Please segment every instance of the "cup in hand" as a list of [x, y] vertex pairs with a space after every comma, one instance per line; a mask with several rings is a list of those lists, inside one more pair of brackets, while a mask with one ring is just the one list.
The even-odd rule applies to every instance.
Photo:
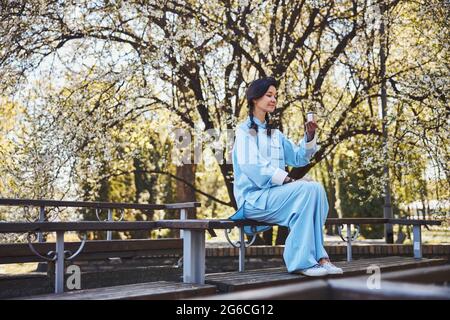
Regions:
[[316, 120], [315, 113], [313, 112], [309, 112], [305, 115], [307, 116], [306, 118], [307, 122], [314, 121], [312, 122], [316, 122]]

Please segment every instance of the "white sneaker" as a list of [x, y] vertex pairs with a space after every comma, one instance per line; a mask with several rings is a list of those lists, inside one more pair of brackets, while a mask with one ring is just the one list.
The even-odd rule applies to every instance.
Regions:
[[328, 274], [343, 274], [343, 270], [341, 268], [337, 267], [330, 262], [328, 261], [324, 263], [320, 266], [323, 268], [326, 270], [327, 270]]
[[303, 274], [303, 275], [313, 277], [324, 276], [328, 274], [328, 271], [319, 264], [316, 264], [316, 265], [310, 268], [298, 271], [298, 273]]

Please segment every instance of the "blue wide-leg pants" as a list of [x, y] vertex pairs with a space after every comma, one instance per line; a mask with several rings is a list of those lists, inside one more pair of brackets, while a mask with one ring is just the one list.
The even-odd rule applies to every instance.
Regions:
[[244, 214], [245, 218], [266, 222], [289, 227], [289, 234], [285, 243], [285, 248], [283, 256], [288, 272], [309, 268], [317, 264], [320, 258], [328, 258], [328, 255], [323, 246], [323, 227], [327, 217], [329, 207], [325, 190], [321, 184], [313, 181], [298, 180], [281, 186], [271, 187], [269, 191], [266, 209], [259, 209], [246, 202], [244, 205]]

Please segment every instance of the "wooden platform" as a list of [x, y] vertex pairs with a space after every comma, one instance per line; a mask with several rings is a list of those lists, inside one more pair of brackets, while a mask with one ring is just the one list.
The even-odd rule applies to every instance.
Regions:
[[[399, 288], [403, 285], [384, 281], [383, 286], [388, 287], [388, 293], [382, 292], [377, 296], [367, 291], [366, 284], [367, 268], [372, 265], [378, 266], [383, 275], [392, 275], [385, 280], [413, 280], [417, 278], [423, 278], [423, 274], [429, 275], [431, 282], [435, 282], [439, 277], [447, 279], [450, 271], [447, 259], [424, 259], [418, 260], [407, 257], [385, 257], [376, 259], [362, 259], [349, 262], [343, 261], [334, 263], [344, 269], [344, 274], [317, 278], [288, 273], [285, 268], [275, 268], [252, 270], [245, 272], [233, 272], [206, 274], [206, 285], [162, 281], [83, 290], [67, 292], [60, 294], [50, 294], [21, 298], [17, 299], [34, 300], [121, 300], [127, 299], [142, 300], [171, 299], [223, 299], [234, 298], [243, 299], [243, 297], [304, 299], [342, 299], [364, 297], [372, 294], [373, 298], [390, 298], [394, 297], [417, 298], [450, 298], [450, 289], [443, 287], [430, 293], [430, 289], [416, 285], [416, 294], [404, 295], [410, 291]], [[402, 271], [399, 276], [391, 271]], [[434, 273], [426, 270], [433, 271], [433, 267], [437, 268]], [[356, 280], [364, 277], [363, 282]], [[445, 270], [440, 267], [435, 266], [444, 266]], [[420, 268], [426, 268], [420, 272]], [[410, 275], [408, 270], [414, 273]]]
[[358, 275], [341, 278], [321, 277], [316, 280], [271, 286], [249, 290], [245, 290], [202, 297], [202, 300], [226, 300], [233, 301], [256, 300], [375, 300], [450, 300], [450, 264], [418, 268], [380, 273], [379, 283], [368, 282], [368, 277], [373, 275]]
[[216, 287], [211, 285], [201, 285], [172, 282], [160, 281], [158, 282], [144, 283], [92, 289], [81, 290], [66, 292], [62, 294], [51, 294], [28, 297], [16, 298], [22, 300], [144, 300], [167, 299], [180, 299], [197, 297], [207, 295], [212, 295], [216, 293]]
[[[305, 282], [319, 279], [296, 274], [291, 274], [287, 272], [286, 268], [269, 268], [267, 269], [250, 270], [245, 272], [231, 272], [208, 274], [207, 273], [205, 283], [216, 286], [220, 292], [232, 292], [292, 283]], [[358, 275], [367, 274], [367, 269], [371, 264], [380, 267], [381, 272], [386, 271], [391, 271], [432, 266], [445, 264], [447, 259], [425, 259], [417, 260], [411, 257], [400, 257], [394, 256], [392, 257], [385, 257], [373, 259], [362, 259], [349, 262], [343, 261], [333, 262], [336, 266], [341, 267], [344, 271], [344, 275], [331, 275], [324, 278], [343, 278]]]

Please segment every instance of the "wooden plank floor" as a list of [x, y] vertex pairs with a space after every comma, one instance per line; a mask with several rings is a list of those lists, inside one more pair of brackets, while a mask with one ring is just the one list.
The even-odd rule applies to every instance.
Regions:
[[189, 298], [207, 295], [212, 295], [216, 293], [216, 287], [212, 285], [200, 285], [163, 281], [155, 282], [135, 284], [91, 289], [72, 291], [61, 294], [50, 294], [20, 298], [16, 298], [22, 300], [122, 300], [126, 299], [139, 300], [170, 299], [180, 299]]
[[450, 281], [450, 264], [441, 265], [387, 272], [385, 271], [381, 273], [380, 286], [376, 291], [369, 287], [367, 282], [369, 275], [358, 275], [351, 277], [346, 277], [338, 279], [321, 277], [316, 280], [292, 283], [248, 290], [243, 290], [227, 293], [218, 294], [200, 298], [203, 300], [228, 300], [232, 301], [253, 300], [274, 300], [278, 299], [287, 300], [373, 300], [408, 299], [433, 300], [450, 300], [450, 286], [447, 285]]
[[[207, 273], [205, 283], [217, 286], [219, 292], [231, 292], [291, 283], [302, 282], [321, 279], [317, 277], [308, 277], [297, 274], [291, 274], [287, 272], [286, 268], [268, 268], [266, 269], [251, 270], [243, 272], [231, 272], [208, 274]], [[371, 259], [366, 259], [354, 260], [350, 262], [342, 261], [333, 262], [336, 266], [341, 267], [344, 271], [344, 275], [330, 275], [326, 277], [322, 277], [322, 279], [332, 278], [342, 278], [367, 273], [367, 268], [371, 265], [379, 266], [381, 271], [390, 271], [431, 266], [447, 263], [447, 259], [425, 259], [417, 260], [412, 257], [400, 257], [392, 256], [390, 257], [383, 257]]]

